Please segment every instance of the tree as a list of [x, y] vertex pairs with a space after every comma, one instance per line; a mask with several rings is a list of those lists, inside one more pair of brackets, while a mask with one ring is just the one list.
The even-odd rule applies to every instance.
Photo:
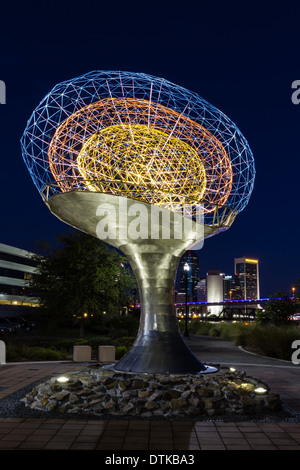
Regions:
[[135, 280], [125, 258], [98, 239], [87, 234], [76, 232], [71, 232], [66, 235], [59, 235], [56, 247], [43, 243], [36, 258], [37, 270], [30, 281], [29, 288], [39, 299], [43, 312], [50, 316], [52, 321], [58, 324], [70, 323], [74, 317], [83, 319], [85, 316], [96, 319], [105, 314], [109, 318], [117, 314], [128, 302], [130, 290], [136, 287]]
[[275, 325], [279, 325], [285, 322], [291, 318], [296, 312], [296, 306], [295, 302], [282, 292], [277, 292], [267, 303], [264, 310], [259, 310], [256, 315], [256, 319], [258, 323], [270, 323]]

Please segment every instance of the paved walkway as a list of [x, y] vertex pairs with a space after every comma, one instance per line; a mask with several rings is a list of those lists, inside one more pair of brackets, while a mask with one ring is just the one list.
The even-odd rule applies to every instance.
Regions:
[[[171, 421], [124, 419], [75, 419], [40, 418], [11, 416], [0, 418], [0, 450], [105, 450], [111, 457], [114, 451], [168, 451], [169, 455], [172, 451], [223, 450], [300, 450], [300, 419], [295, 422], [264, 422], [181, 421]], [[186, 340], [190, 347], [203, 363], [216, 363], [230, 365], [266, 382], [273, 392], [279, 392], [283, 402], [300, 412], [299, 396], [300, 386], [300, 367], [288, 362], [264, 358], [244, 352], [227, 341], [207, 337], [193, 338]], [[83, 364], [65, 363], [26, 363], [0, 365], [0, 399], [5, 397], [37, 381], [41, 381], [51, 376], [80, 368]]]

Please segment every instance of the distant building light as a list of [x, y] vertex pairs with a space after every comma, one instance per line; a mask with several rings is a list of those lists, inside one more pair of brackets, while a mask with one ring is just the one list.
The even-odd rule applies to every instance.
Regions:
[[183, 268], [185, 271], [189, 271], [189, 267], [188, 263], [185, 263]]

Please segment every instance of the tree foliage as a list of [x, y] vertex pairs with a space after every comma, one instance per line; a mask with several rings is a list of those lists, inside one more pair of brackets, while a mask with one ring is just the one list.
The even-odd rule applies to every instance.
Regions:
[[90, 317], [98, 318], [105, 313], [109, 317], [116, 315], [127, 304], [131, 289], [136, 287], [135, 280], [125, 258], [96, 238], [79, 232], [71, 232], [65, 235], [60, 235], [55, 247], [43, 242], [40, 246], [39, 253], [36, 258], [37, 266], [37, 271], [33, 276], [30, 282], [29, 288], [39, 299], [43, 311], [50, 315], [53, 321], [61, 323], [69, 321], [74, 318], [79, 318], [86, 314]]
[[284, 323], [292, 317], [296, 312], [296, 306], [295, 302], [282, 292], [277, 292], [267, 303], [264, 309], [257, 311], [256, 318], [257, 322], [262, 324], [266, 323], [275, 325], [279, 325]]

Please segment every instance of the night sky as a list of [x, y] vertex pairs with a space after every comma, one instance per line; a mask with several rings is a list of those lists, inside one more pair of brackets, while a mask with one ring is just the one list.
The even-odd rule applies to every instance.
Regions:
[[46, 239], [51, 241], [68, 227], [53, 216], [44, 204], [31, 179], [21, 156], [20, 139], [32, 112], [48, 92], [58, 83], [93, 70], [121, 70], [146, 73], [163, 78], [197, 93], [226, 114], [239, 128], [248, 141], [254, 155], [256, 167], [255, 187], [248, 205], [238, 216], [229, 230], [205, 241], [203, 249], [199, 251], [200, 273], [204, 275], [210, 269], [218, 269], [227, 274], [233, 274], [234, 257], [246, 256], [260, 259], [261, 297], [268, 296], [279, 290], [288, 292], [300, 276], [300, 193], [299, 189], [300, 167], [300, 106], [292, 102], [292, 83], [300, 78], [300, 2], [231, 2], [199, 1], [187, 2], [154, 1], [150, 2], [100, 1], [69, 2], [54, 1], [1, 2], [0, 11], [1, 20], [0, 33], [1, 46], [0, 77], [6, 84], [6, 105], [0, 105], [1, 211], [0, 242], [34, 251], [36, 241]]

